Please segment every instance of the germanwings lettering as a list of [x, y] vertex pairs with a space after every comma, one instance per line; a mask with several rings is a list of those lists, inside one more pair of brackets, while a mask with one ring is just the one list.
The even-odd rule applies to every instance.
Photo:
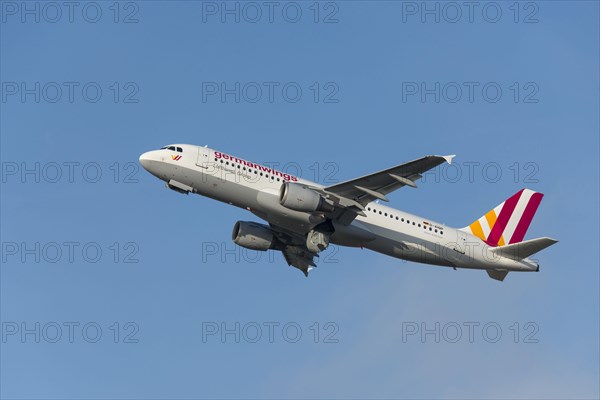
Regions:
[[281, 177], [285, 180], [290, 181], [297, 182], [298, 178], [292, 175], [278, 171], [274, 169], [270, 168], [254, 163], [220, 152], [216, 151], [215, 150], [214, 155], [216, 159], [222, 159], [229, 160], [242, 165], [262, 171], [275, 176]]

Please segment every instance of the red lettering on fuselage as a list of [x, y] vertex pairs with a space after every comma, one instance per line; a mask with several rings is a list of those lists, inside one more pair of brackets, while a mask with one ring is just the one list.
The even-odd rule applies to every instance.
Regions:
[[270, 168], [254, 163], [232, 156], [221, 152], [215, 151], [213, 156], [217, 159], [222, 159], [229, 160], [236, 163], [265, 172], [268, 174], [272, 174], [281, 177], [285, 180], [290, 181], [297, 182], [298, 178], [292, 175], [278, 171], [274, 169]]

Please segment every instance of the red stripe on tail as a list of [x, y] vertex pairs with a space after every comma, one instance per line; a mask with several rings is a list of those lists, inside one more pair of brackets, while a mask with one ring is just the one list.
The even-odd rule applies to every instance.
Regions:
[[497, 246], [499, 240], [511, 216], [524, 190], [523, 188], [522, 190], [506, 200], [498, 217], [486, 241], [487, 244], [491, 246]]
[[543, 197], [543, 193], [534, 193], [531, 197], [529, 202], [526, 207], [523, 214], [516, 227], [512, 237], [509, 244], [517, 243], [522, 241], [529, 226]]

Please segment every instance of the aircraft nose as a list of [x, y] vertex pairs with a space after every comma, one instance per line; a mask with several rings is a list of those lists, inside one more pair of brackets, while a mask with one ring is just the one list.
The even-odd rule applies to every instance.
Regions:
[[165, 159], [164, 155], [161, 150], [154, 150], [143, 153], [139, 156], [139, 161], [143, 168], [151, 174], [163, 180], [164, 170], [164, 163]]
[[143, 168], [147, 170], [148, 170], [150, 162], [151, 157], [150, 156], [150, 152], [146, 152], [142, 154], [141, 154], [139, 158], [139, 161]]

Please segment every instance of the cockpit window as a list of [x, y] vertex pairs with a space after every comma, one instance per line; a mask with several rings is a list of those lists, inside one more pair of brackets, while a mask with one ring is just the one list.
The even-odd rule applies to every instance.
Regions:
[[183, 152], [183, 149], [180, 147], [178, 147], [170, 145], [169, 146], [165, 146], [160, 148], [161, 150], [166, 149], [173, 151], [175, 151], [181, 153]]

